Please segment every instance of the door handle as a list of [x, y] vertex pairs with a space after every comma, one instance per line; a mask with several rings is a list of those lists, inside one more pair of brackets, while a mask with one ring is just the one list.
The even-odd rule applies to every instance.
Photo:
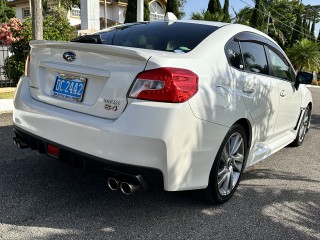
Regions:
[[242, 89], [244, 93], [249, 94], [251, 94], [255, 92], [255, 89], [253, 88], [243, 87], [243, 89]]
[[284, 90], [283, 89], [280, 93], [281, 98], [282, 97], [285, 97], [286, 95]]

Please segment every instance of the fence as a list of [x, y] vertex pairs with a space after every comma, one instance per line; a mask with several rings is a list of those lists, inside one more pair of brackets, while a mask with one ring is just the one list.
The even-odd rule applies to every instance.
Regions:
[[12, 87], [13, 83], [13, 81], [9, 79], [8, 78], [5, 73], [4, 69], [5, 59], [7, 59], [11, 54], [9, 50], [9, 47], [5, 46], [4, 46], [0, 44], [0, 88], [5, 87]]
[[0, 44], [0, 88], [7, 87], [15, 87], [21, 75], [23, 74], [24, 70], [25, 60], [29, 52], [29, 46], [4, 46]]

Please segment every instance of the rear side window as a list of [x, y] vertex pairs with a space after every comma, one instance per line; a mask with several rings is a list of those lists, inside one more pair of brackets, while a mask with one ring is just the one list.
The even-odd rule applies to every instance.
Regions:
[[227, 58], [230, 64], [234, 67], [243, 71], [244, 67], [242, 55], [240, 49], [239, 42], [232, 40], [226, 45], [225, 50]]
[[214, 26], [197, 24], [176, 22], [170, 23], [164, 21], [158, 22], [138, 23], [116, 27], [104, 32], [100, 32], [100, 37], [103, 44], [140, 48], [181, 53], [185, 53], [192, 50], [201, 42], [219, 27]]
[[245, 69], [246, 71], [263, 74], [269, 74], [269, 69], [265, 52], [264, 47], [263, 45], [257, 43], [251, 42], [240, 42], [242, 52], [244, 61]]

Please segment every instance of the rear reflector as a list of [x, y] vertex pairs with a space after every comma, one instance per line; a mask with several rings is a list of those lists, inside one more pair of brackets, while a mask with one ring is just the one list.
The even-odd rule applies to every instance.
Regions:
[[47, 147], [47, 153], [52, 156], [57, 157], [59, 156], [59, 148], [55, 146], [48, 144]]
[[27, 57], [25, 65], [25, 76], [29, 77], [30, 71], [30, 54], [28, 54]]
[[188, 100], [197, 93], [198, 89], [198, 76], [190, 70], [177, 68], [156, 68], [158, 69], [149, 70], [139, 73], [136, 78], [129, 92], [129, 97], [139, 99], [155, 101], [163, 102], [178, 103], [184, 102]]

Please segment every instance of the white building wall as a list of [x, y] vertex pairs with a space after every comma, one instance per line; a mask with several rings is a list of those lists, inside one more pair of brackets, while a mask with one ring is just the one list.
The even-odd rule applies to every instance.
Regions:
[[69, 10], [67, 14], [67, 18], [69, 21], [72, 27], [73, 26], [81, 24], [81, 20], [80, 17], [72, 17], [71, 15], [71, 11]]
[[25, 4], [20, 4], [17, 6], [16, 7], [16, 18], [18, 18], [22, 21], [26, 20], [24, 18], [23, 20], [22, 9], [25, 8], [29, 8], [29, 4], [27, 3]]
[[118, 14], [119, 20], [120, 23], [124, 23], [125, 19], [125, 13], [124, 15], [126, 8], [127, 7], [123, 7], [121, 6], [120, 5]]
[[[125, 15], [124, 15], [126, 8], [126, 7], [115, 5], [107, 5], [107, 17], [108, 19], [122, 23], [124, 23], [125, 19]], [[103, 18], [104, 16], [104, 5], [102, 4], [100, 4], [100, 18]]]

